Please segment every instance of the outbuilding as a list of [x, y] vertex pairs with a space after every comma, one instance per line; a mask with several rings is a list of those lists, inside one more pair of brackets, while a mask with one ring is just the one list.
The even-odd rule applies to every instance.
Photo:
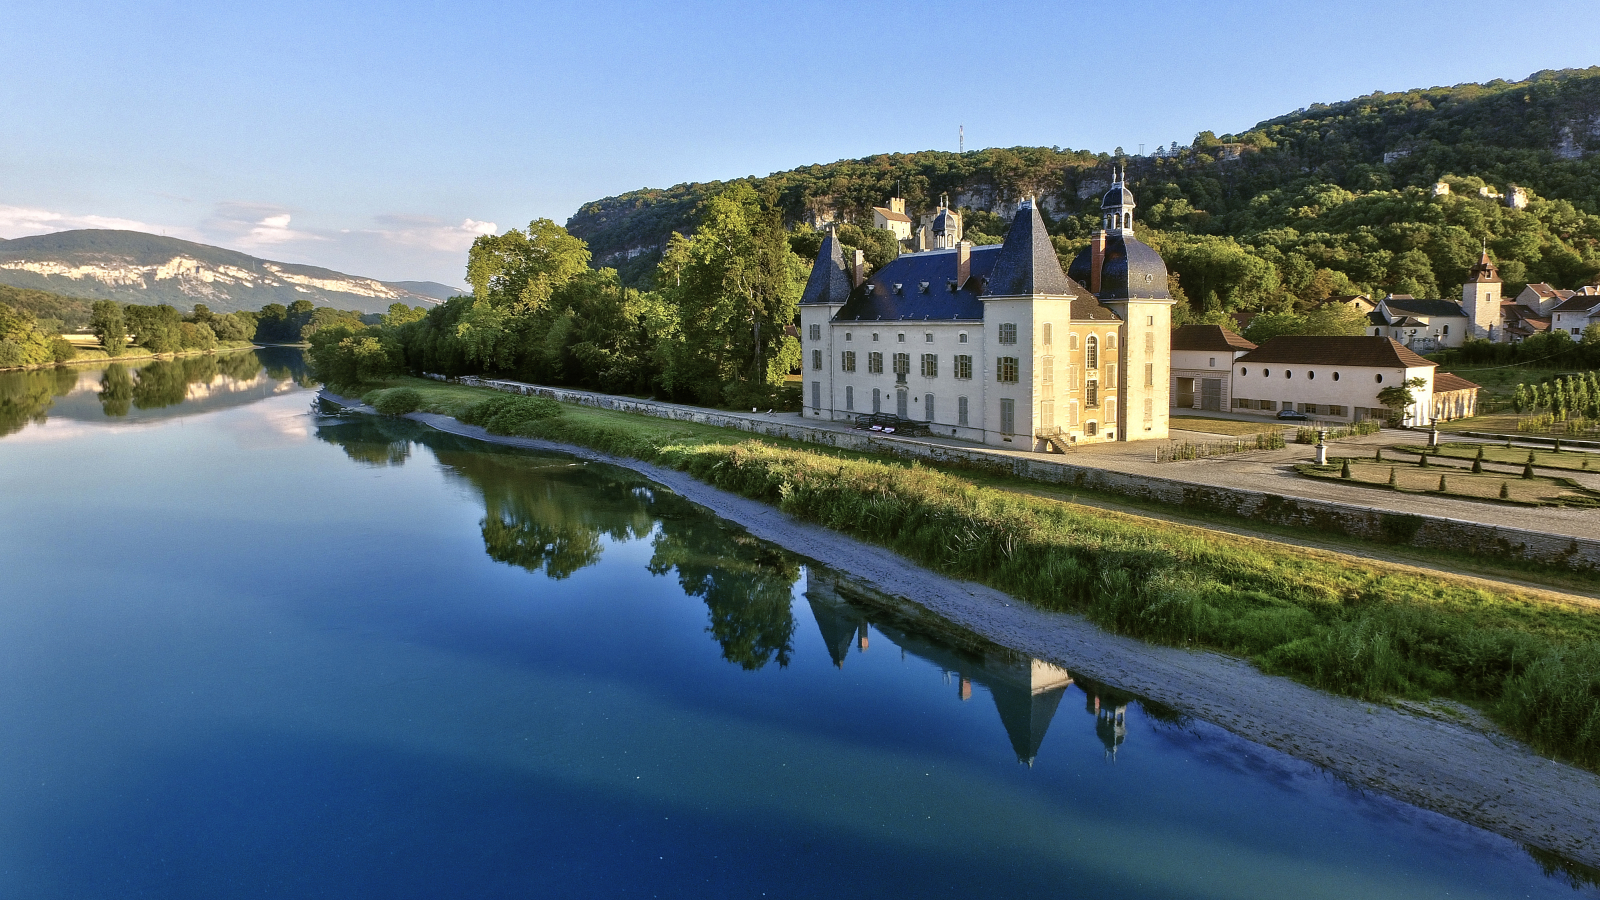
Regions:
[[1235, 359], [1256, 348], [1256, 345], [1223, 326], [1208, 324], [1186, 324], [1174, 330], [1171, 340], [1172, 405], [1174, 409], [1193, 409], [1221, 411], [1231, 408], [1230, 371]]
[[[1432, 397], [1435, 365], [1390, 338], [1375, 336], [1279, 336], [1234, 360], [1232, 410], [1273, 415], [1288, 408], [1322, 420], [1355, 422], [1367, 419], [1389, 419], [1392, 413], [1379, 399], [1379, 394], [1389, 387], [1409, 387], [1414, 401], [1401, 413], [1401, 425], [1425, 425], [1433, 408]], [[1416, 379], [1423, 380], [1420, 387], [1409, 384]]]

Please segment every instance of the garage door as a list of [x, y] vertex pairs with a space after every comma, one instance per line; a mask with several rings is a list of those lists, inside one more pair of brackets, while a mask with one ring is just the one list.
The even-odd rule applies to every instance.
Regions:
[[1201, 379], [1201, 410], [1222, 411], [1222, 379]]

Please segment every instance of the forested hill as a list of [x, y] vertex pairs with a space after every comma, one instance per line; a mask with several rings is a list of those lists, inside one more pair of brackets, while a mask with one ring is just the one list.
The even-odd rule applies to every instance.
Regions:
[[[1354, 289], [1435, 295], [1453, 292], [1486, 239], [1509, 285], [1544, 280], [1565, 288], [1592, 281], [1600, 269], [1600, 68], [1540, 72], [1527, 79], [1383, 93], [1301, 109], [1230, 136], [1203, 132], [1189, 145], [1126, 160], [1144, 234], [1166, 254], [1194, 306], [1244, 309]], [[1114, 155], [1050, 148], [1013, 148], [954, 153], [925, 151], [816, 165], [745, 180], [773, 201], [791, 224], [870, 220], [870, 208], [899, 193], [914, 212], [926, 211], [942, 192], [966, 209], [968, 231], [997, 238], [1020, 197], [1038, 194], [1063, 253], [1085, 243]], [[598, 264], [617, 266], [634, 283], [647, 278], [669, 233], [692, 229], [699, 203], [727, 185], [710, 182], [636, 191], [584, 205], [568, 222], [569, 231], [588, 242]], [[1529, 192], [1526, 209], [1513, 209], [1494, 194], [1510, 194], [1514, 185]], [[1447, 182], [1451, 193], [1436, 196], [1434, 184]]]
[[429, 282], [384, 282], [311, 266], [277, 262], [222, 248], [140, 232], [116, 230], [76, 230], [0, 241], [0, 284], [81, 298], [108, 299], [143, 305], [168, 304], [185, 311], [198, 302], [219, 313], [258, 309], [272, 303], [287, 305], [303, 299], [319, 306], [373, 313], [385, 311], [391, 304], [433, 305], [456, 292], [450, 287]]

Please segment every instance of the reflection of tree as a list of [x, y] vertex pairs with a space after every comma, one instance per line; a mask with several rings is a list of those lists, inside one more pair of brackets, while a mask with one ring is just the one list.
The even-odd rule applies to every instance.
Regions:
[[740, 530], [729, 529], [687, 501], [625, 470], [579, 464], [565, 457], [553, 458], [494, 448], [435, 432], [408, 420], [366, 418], [318, 427], [318, 438], [340, 445], [350, 457], [366, 462], [405, 457], [402, 448], [416, 442], [428, 445], [451, 473], [473, 485], [484, 496], [485, 516], [479, 525], [489, 557], [560, 580], [600, 561], [604, 538], [627, 542], [656, 533], [649, 571], [660, 576], [676, 572], [683, 591], [707, 603], [711, 632], [727, 660], [755, 670], [774, 660], [785, 666], [790, 658], [795, 624], [791, 608], [792, 589], [799, 576], [799, 563], [782, 550], [762, 543]]
[[252, 381], [260, 375], [263, 367], [260, 359], [255, 351], [222, 353], [214, 357], [221, 374], [237, 382], [245, 382]]
[[477, 487], [485, 498], [486, 514], [480, 525], [489, 557], [561, 580], [600, 560], [602, 535], [617, 540], [637, 539], [650, 533], [654, 523], [649, 510], [648, 491], [637, 491], [646, 483], [628, 476], [574, 466], [566, 460], [485, 451], [461, 452], [438, 450], [439, 459]]
[[99, 397], [104, 415], [111, 417], [127, 416], [133, 398], [134, 382], [126, 367], [118, 363], [111, 363], [102, 374]]
[[76, 383], [76, 373], [65, 369], [37, 370], [0, 373], [0, 437], [19, 431], [29, 423], [44, 424], [55, 397], [66, 395]]
[[795, 558], [742, 532], [731, 531], [711, 517], [685, 507], [679, 515], [663, 517], [649, 569], [660, 576], [676, 570], [684, 592], [704, 599], [711, 617], [710, 632], [722, 647], [724, 658], [749, 670], [759, 669], [775, 659], [781, 667], [788, 665], [796, 626], [792, 613], [792, 589], [800, 573]]
[[212, 382], [218, 375], [219, 369], [216, 356], [202, 355], [169, 360], [157, 360], [138, 370], [133, 390], [133, 405], [142, 410], [163, 408], [180, 404], [188, 397], [188, 385]]

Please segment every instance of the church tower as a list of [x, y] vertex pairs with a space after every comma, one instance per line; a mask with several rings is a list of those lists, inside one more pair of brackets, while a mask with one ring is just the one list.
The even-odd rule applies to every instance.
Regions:
[[1484, 249], [1479, 261], [1471, 270], [1463, 289], [1462, 308], [1471, 320], [1471, 337], [1492, 340], [1500, 339], [1502, 283], [1495, 266]]

